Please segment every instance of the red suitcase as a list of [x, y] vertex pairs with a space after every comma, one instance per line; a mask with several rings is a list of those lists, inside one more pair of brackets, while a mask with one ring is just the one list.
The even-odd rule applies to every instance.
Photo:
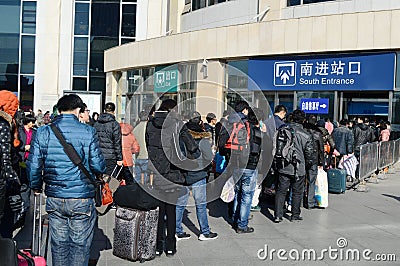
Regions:
[[25, 249], [23, 250], [19, 250], [18, 253], [18, 266], [46, 266], [46, 261], [44, 257], [34, 255], [31, 250]]

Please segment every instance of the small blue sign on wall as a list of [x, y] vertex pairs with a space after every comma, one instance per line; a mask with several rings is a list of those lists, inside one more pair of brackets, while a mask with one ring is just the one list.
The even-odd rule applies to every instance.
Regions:
[[300, 109], [304, 111], [305, 113], [310, 114], [328, 114], [329, 112], [329, 98], [302, 98], [304, 99], [300, 99]]

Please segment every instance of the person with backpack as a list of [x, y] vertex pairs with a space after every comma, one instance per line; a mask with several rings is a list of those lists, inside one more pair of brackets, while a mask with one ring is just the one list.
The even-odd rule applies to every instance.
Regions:
[[[247, 118], [251, 109], [248, 103], [244, 101], [239, 101], [234, 108], [236, 113], [232, 114], [228, 117], [228, 130], [221, 130], [220, 137], [221, 143], [225, 143], [223, 148], [233, 171], [233, 177], [235, 181], [235, 196], [233, 205], [232, 226], [238, 234], [245, 233], [250, 233], [254, 232], [254, 228], [248, 226], [248, 222], [250, 213], [251, 206], [257, 179], [257, 165], [260, 157], [261, 147], [261, 133], [259, 127], [250, 123]], [[221, 152], [221, 147], [219, 147]]]
[[192, 170], [187, 172], [186, 179], [186, 185], [189, 185], [183, 189], [179, 198], [178, 199], [176, 209], [176, 237], [178, 241], [182, 239], [189, 239], [191, 235], [183, 231], [182, 224], [183, 214], [189, 198], [189, 187], [192, 191], [192, 193], [195, 200], [197, 218], [200, 228], [200, 235], [198, 239], [202, 241], [215, 239], [218, 237], [218, 233], [211, 232], [208, 223], [207, 211], [206, 181], [207, 175], [213, 159], [213, 156], [211, 144], [212, 133], [205, 130], [202, 125], [201, 115], [197, 112], [193, 112], [189, 120], [186, 125], [190, 133], [198, 145], [202, 156], [198, 160], [198, 167]]
[[308, 123], [304, 123], [304, 129], [306, 129], [308, 133], [312, 136], [313, 144], [313, 156], [312, 165], [307, 170], [307, 174], [306, 176], [307, 180], [306, 195], [305, 193], [307, 199], [304, 203], [305, 208], [311, 209], [316, 207], [315, 202], [315, 185], [318, 173], [318, 169], [322, 169], [324, 164], [324, 146], [323, 141], [322, 134], [316, 125], [317, 119], [315, 115], [310, 115], [308, 119]]
[[304, 111], [297, 109], [292, 114], [292, 122], [289, 123], [287, 127], [280, 128], [274, 135], [274, 163], [279, 175], [278, 182], [278, 187], [275, 200], [275, 217], [274, 222], [279, 223], [282, 221], [284, 204], [288, 188], [292, 183], [292, 215], [289, 221], [298, 221], [302, 220], [300, 208], [301, 201], [304, 189], [304, 185], [306, 173], [306, 169], [312, 165], [314, 148], [313, 145], [312, 136], [302, 127], [305, 120], [305, 115]]
[[[174, 149], [183, 148], [189, 154], [193, 154], [198, 150], [198, 146], [188, 131], [187, 127], [178, 117], [176, 110], [177, 102], [172, 99], [166, 99], [161, 104], [159, 108], [150, 119], [146, 126], [145, 140], [148, 153], [149, 164], [148, 167], [149, 173], [154, 176], [154, 195], [159, 198], [159, 213], [156, 248], [156, 255], [159, 256], [165, 251], [167, 256], [174, 256], [176, 252], [176, 203], [181, 186], [185, 184], [185, 177], [184, 175], [186, 171], [176, 164], [176, 162], [172, 163], [172, 154], [180, 153]], [[178, 147], [173, 146], [174, 135], [178, 135], [179, 140]]]

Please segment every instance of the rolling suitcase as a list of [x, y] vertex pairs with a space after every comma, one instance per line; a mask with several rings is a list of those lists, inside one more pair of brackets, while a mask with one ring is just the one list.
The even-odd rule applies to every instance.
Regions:
[[[327, 171], [328, 181], [328, 192], [333, 193], [345, 193], [346, 189], [346, 177], [347, 173], [345, 169], [332, 168], [334, 169], [330, 169]], [[336, 166], [336, 156], [335, 158], [335, 168]]]
[[0, 266], [16, 266], [18, 265], [17, 254], [17, 250], [16, 245], [13, 239], [7, 238], [2, 238], [0, 235]]
[[42, 202], [43, 194], [34, 194], [34, 205], [33, 218], [32, 241], [32, 250], [28, 249], [18, 250], [18, 266], [46, 266], [46, 261], [44, 257], [42, 252], [46, 248], [47, 238], [47, 231], [43, 235], [42, 212]]
[[117, 206], [115, 217], [114, 240], [113, 247], [113, 255], [125, 259], [133, 261], [138, 261], [142, 262], [147, 260], [151, 260], [155, 258], [156, 249], [157, 229], [159, 214], [158, 207], [156, 210], [142, 211]]

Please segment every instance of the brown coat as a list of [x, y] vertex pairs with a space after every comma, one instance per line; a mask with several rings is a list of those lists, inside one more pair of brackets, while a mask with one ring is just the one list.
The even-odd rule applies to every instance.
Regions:
[[134, 154], [139, 153], [140, 149], [139, 143], [138, 142], [133, 134], [133, 127], [130, 125], [126, 123], [120, 123], [122, 136], [122, 144], [123, 162], [124, 166], [133, 166], [133, 159], [132, 154]]

